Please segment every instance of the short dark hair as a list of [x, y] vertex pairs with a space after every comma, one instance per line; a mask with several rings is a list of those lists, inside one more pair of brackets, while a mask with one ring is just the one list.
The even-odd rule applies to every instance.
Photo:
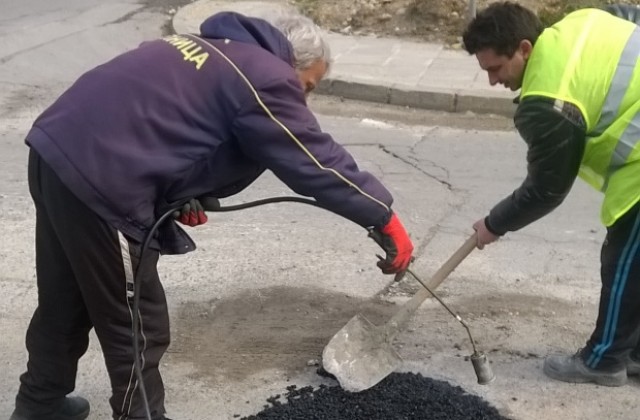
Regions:
[[499, 55], [504, 55], [512, 57], [522, 40], [529, 40], [533, 45], [545, 27], [534, 12], [518, 4], [507, 1], [492, 4], [480, 12], [468, 25], [463, 35], [463, 46], [469, 54], [474, 54], [481, 50], [492, 49]]

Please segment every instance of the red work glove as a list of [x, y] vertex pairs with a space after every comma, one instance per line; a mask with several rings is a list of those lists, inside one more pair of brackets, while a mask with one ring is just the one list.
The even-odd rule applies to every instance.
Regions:
[[412, 259], [413, 245], [403, 225], [395, 213], [393, 213], [388, 223], [382, 227], [371, 230], [370, 235], [381, 247], [386, 253], [386, 258], [376, 263], [384, 274], [400, 273], [407, 269]]
[[204, 210], [202, 205], [199, 200], [194, 198], [188, 202], [183, 205], [182, 209], [173, 213], [173, 217], [178, 220], [182, 224], [194, 227], [195, 226], [201, 225], [207, 222], [208, 218]]

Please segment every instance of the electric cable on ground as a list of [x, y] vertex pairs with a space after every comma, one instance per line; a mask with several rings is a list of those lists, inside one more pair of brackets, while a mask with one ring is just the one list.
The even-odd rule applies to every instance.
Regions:
[[[134, 278], [133, 314], [132, 321], [132, 337], [134, 356], [134, 368], [143, 404], [145, 410], [146, 420], [153, 420], [152, 418], [142, 372], [141, 356], [139, 347], [140, 333], [140, 316], [139, 311], [141, 282], [139, 278], [139, 274], [144, 262], [144, 257], [153, 237], [161, 224], [176, 211], [180, 210], [183, 206], [178, 206], [167, 211], [157, 220], [145, 236], [140, 254], [139, 263]], [[225, 212], [241, 210], [273, 203], [288, 202], [293, 202], [307, 204], [327, 210], [326, 208], [314, 200], [298, 197], [287, 196], [283, 197], [273, 197], [235, 205], [221, 206], [216, 198], [209, 201], [203, 199], [202, 203], [205, 211], [218, 212]]]

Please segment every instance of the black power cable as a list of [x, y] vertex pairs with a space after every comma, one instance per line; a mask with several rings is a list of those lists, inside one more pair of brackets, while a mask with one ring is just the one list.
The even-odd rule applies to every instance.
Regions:
[[[141, 249], [138, 267], [134, 276], [133, 314], [132, 321], [132, 338], [134, 354], [134, 367], [144, 407], [147, 420], [152, 420], [144, 379], [142, 374], [141, 357], [139, 346], [140, 332], [140, 318], [139, 310], [141, 283], [138, 277], [144, 262], [145, 251], [149, 248], [150, 243], [160, 225], [176, 211], [180, 210], [182, 206], [171, 209], [163, 214], [154, 224], [146, 235]], [[200, 201], [205, 211], [218, 212], [225, 212], [241, 210], [273, 203], [292, 202], [307, 204], [327, 210], [328, 209], [314, 200], [298, 197], [287, 196], [283, 197], [273, 197], [236, 205], [225, 206], [221, 206], [217, 198], [205, 198]]]

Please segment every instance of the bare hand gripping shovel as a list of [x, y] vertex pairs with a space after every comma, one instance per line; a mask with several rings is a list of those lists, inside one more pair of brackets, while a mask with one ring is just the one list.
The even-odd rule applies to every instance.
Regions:
[[322, 357], [324, 369], [336, 377], [343, 389], [352, 392], [362, 391], [375, 385], [399, 367], [402, 363], [402, 359], [392, 346], [393, 338], [403, 330], [410, 318], [423, 302], [432, 295], [428, 290], [435, 290], [448, 275], [470, 254], [477, 244], [476, 232], [439, 268], [426, 285], [427, 288], [421, 289], [394, 314], [387, 323], [381, 326], [376, 326], [361, 314], [357, 314], [340, 330], [335, 334], [325, 348]]

